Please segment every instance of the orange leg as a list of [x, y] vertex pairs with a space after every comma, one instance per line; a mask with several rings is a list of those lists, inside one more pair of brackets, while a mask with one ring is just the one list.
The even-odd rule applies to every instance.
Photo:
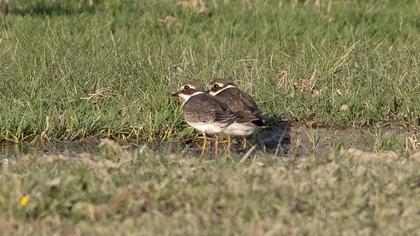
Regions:
[[203, 134], [203, 139], [204, 137], [201, 153], [201, 155], [203, 155], [205, 151], [207, 144], [207, 138], [206, 134]]
[[219, 139], [218, 135], [216, 135], [215, 142], [215, 147], [214, 145], [215, 149], [214, 147], [215, 156], [217, 156], [218, 152]]
[[245, 137], [243, 137], [242, 144], [242, 149], [246, 149], [247, 147], [247, 138]]

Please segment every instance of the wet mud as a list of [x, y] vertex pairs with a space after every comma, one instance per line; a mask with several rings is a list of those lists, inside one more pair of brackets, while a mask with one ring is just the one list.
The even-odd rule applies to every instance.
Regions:
[[[214, 138], [209, 138], [210, 147], [204, 152], [212, 157], [223, 155], [245, 155], [252, 147], [252, 151], [257, 154], [264, 154], [288, 157], [289, 156], [304, 156], [314, 154], [326, 154], [336, 150], [354, 148], [366, 151], [378, 151], [378, 145], [384, 140], [388, 140], [388, 144], [394, 142], [399, 142], [401, 147], [413, 151], [420, 149], [420, 134], [419, 130], [400, 127], [376, 128], [369, 127], [336, 129], [330, 128], [310, 128], [300, 125], [291, 125], [286, 122], [281, 122], [274, 126], [268, 127], [257, 132], [253, 137], [249, 137], [246, 148], [242, 147], [243, 143], [243, 139], [234, 139], [230, 149], [227, 148], [226, 141], [226, 137], [221, 136], [217, 155], [214, 149]], [[24, 144], [4, 144], [0, 146], [0, 161], [5, 159], [12, 160], [28, 154], [35, 155], [54, 154], [58, 154], [70, 157], [74, 157], [81, 153], [100, 153], [99, 141], [102, 141], [93, 137], [86, 140], [74, 142], [60, 143]], [[186, 140], [180, 143], [164, 142], [146, 144], [148, 148], [154, 151], [164, 153], [182, 153], [192, 156], [200, 156], [202, 140], [200, 137], [195, 140]], [[144, 146], [144, 144], [124, 143], [123, 145], [129, 150], [133, 151]]]

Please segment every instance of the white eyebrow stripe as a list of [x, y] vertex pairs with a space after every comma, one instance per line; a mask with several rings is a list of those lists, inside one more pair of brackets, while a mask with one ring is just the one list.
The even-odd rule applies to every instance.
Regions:
[[229, 84], [231, 85], [229, 85], [224, 88], [220, 90], [215, 92], [211, 91], [209, 93], [210, 95], [215, 96], [224, 90], [230, 88], [235, 88], [236, 86]]

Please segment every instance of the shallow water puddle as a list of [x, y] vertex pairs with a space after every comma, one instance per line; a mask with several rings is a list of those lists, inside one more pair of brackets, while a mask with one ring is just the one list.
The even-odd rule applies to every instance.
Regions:
[[59, 154], [68, 157], [75, 157], [81, 153], [99, 153], [100, 150], [98, 145], [99, 141], [91, 139], [89, 142], [69, 142], [61, 143], [55, 142], [51, 143], [27, 144], [29, 143], [19, 144], [10, 144], [0, 145], [0, 161], [6, 159], [11, 160], [15, 160], [21, 156], [26, 155], [36, 155]]
[[[341, 129], [319, 128], [314, 129], [298, 126], [283, 125], [276, 128], [271, 128], [262, 130], [249, 140], [249, 144], [247, 149], [241, 149], [241, 139], [236, 139], [231, 148], [231, 153], [242, 155], [246, 153], [252, 145], [256, 145], [255, 149], [257, 153], [272, 154], [280, 156], [304, 156], [316, 153], [321, 154], [330, 152], [334, 150], [353, 148], [365, 151], [379, 151], [383, 150], [406, 151], [415, 151], [420, 149], [420, 135], [417, 130], [402, 128], [401, 127], [377, 129], [371, 128], [349, 128]], [[193, 156], [201, 154], [200, 147], [202, 143], [202, 139], [198, 139], [195, 143], [185, 144], [163, 143], [154, 144], [150, 146], [153, 150], [168, 150], [172, 153], [178, 153], [182, 152]], [[226, 145], [222, 143], [219, 146], [219, 151], [222, 155], [227, 154]], [[214, 148], [210, 146], [210, 156], [214, 156]], [[211, 140], [212, 145], [214, 140]]]
[[[356, 128], [334, 129], [323, 128], [311, 129], [304, 127], [296, 127], [285, 125], [280, 127], [262, 130], [249, 140], [248, 148], [241, 149], [241, 139], [234, 140], [230, 153], [226, 148], [226, 144], [220, 142], [219, 149], [219, 155], [244, 155], [255, 144], [255, 154], [269, 154], [281, 156], [305, 156], [315, 153], [319, 154], [328, 153], [334, 150], [354, 148], [366, 151], [379, 151], [383, 150], [406, 151], [415, 151], [420, 149], [420, 136], [418, 130], [402, 128], [401, 127], [377, 129], [369, 128]], [[5, 145], [0, 146], [0, 160], [15, 160], [21, 156], [29, 154], [33, 155], [58, 154], [68, 157], [74, 157], [81, 153], [90, 153], [99, 154], [100, 150], [99, 144], [101, 140], [94, 138], [82, 142], [52, 143], [33, 144]], [[151, 144], [146, 144], [148, 148], [154, 151], [165, 153], [183, 153], [190, 156], [199, 156], [201, 152], [200, 148], [203, 140], [199, 139], [194, 142], [187, 144], [183, 143], [163, 142]], [[135, 151], [144, 146], [132, 143], [124, 144], [129, 151]], [[213, 157], [216, 156], [214, 152], [214, 140], [209, 140], [212, 145], [206, 153]]]

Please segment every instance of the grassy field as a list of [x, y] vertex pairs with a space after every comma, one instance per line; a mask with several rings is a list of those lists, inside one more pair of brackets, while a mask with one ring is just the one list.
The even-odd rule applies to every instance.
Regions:
[[[0, 212], [0, 235], [256, 235], [420, 235], [420, 145], [417, 131], [420, 124], [420, 40], [419, 1], [412, 1], [254, 0], [213, 0], [197, 1], [165, 0], [144, 1], [130, 0], [94, 0], [92, 7], [86, 0], [11, 0], [7, 15], [0, 15]], [[231, 153], [214, 158], [193, 156], [183, 147], [196, 133], [183, 122], [179, 101], [167, 95], [184, 82], [194, 80], [206, 85], [215, 77], [228, 77], [254, 97], [270, 124], [279, 124], [280, 118], [295, 124], [288, 132], [290, 153], [284, 158], [277, 142], [274, 151], [256, 150]], [[58, 141], [73, 141], [81, 139], [93, 146], [100, 153], [79, 153], [77, 147], [81, 142], [69, 142], [76, 147], [70, 156], [54, 148]], [[261, 132], [259, 138], [284, 136], [273, 126]], [[26, 142], [45, 145], [42, 149], [26, 155], [19, 151], [29, 147]], [[168, 144], [177, 145], [178, 150], [154, 151], [148, 148]], [[122, 147], [127, 141], [154, 144], [134, 149]], [[3, 144], [23, 141], [24, 145], [16, 145], [16, 153], [7, 151]], [[321, 123], [334, 129], [307, 129]], [[96, 146], [101, 137], [116, 139], [119, 145], [106, 138]]]
[[63, 235], [132, 235], [346, 235], [415, 235], [420, 233], [420, 202], [418, 198], [420, 191], [420, 153], [409, 156], [398, 155], [393, 152], [367, 153], [354, 149], [332, 153], [328, 156], [312, 156], [305, 158], [281, 158], [269, 156], [252, 156], [249, 160], [224, 158], [214, 160], [163, 153], [158, 154], [143, 148], [130, 152], [110, 141], [103, 141], [99, 155], [82, 154], [74, 158], [52, 155], [22, 157], [14, 163], [3, 164], [0, 175], [0, 234], [5, 235], [49, 235], [56, 233]]
[[214, 77], [221, 76], [232, 79], [242, 88], [252, 94], [268, 118], [298, 120], [313, 116], [316, 122], [333, 126], [385, 125], [390, 123], [408, 127], [418, 127], [420, 110], [419, 64], [420, 60], [420, 26], [418, 19], [419, 1], [318, 1], [272, 1], [205, 1], [205, 5], [192, 6], [186, 1], [167, 0], [161, 1], [98, 1], [91, 7], [84, 1], [12, 0], [8, 15], [1, 18], [0, 33], [0, 140], [19, 141], [35, 141], [48, 139], [73, 140], [88, 136], [126, 138], [144, 141], [177, 140], [192, 135], [192, 130], [186, 128], [179, 111], [179, 102], [166, 94], [185, 81], [197, 80], [207, 85]]

